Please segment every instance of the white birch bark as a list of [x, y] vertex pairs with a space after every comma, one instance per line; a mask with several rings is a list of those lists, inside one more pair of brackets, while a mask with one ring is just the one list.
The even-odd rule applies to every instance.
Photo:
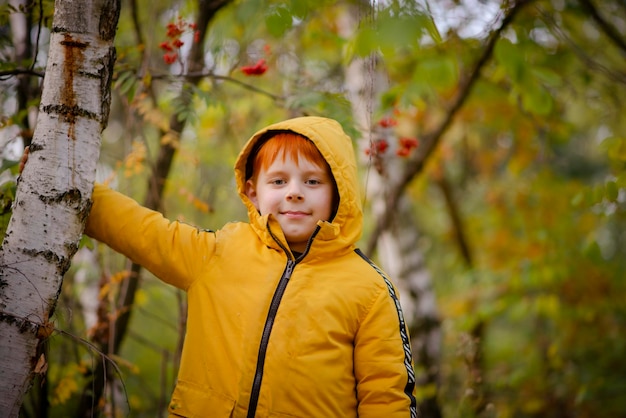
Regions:
[[[380, 128], [370, 120], [370, 105], [364, 105], [368, 99], [362, 94], [373, 89], [375, 98], [387, 85], [372, 61], [376, 58], [366, 58], [353, 61], [347, 71], [347, 84], [353, 106], [355, 119], [360, 127], [362, 149], [368, 148], [371, 142], [384, 138], [390, 146], [384, 154], [376, 156], [378, 162], [362, 161], [370, 166], [367, 170], [366, 191], [373, 218], [377, 219], [388, 211], [393, 211], [395, 215], [389, 228], [382, 231], [376, 245], [377, 254], [382, 267], [395, 279], [400, 290], [401, 302], [407, 323], [412, 331], [412, 344], [417, 366], [426, 366], [420, 362], [428, 358], [428, 369], [432, 370], [440, 353], [441, 345], [437, 303], [432, 284], [432, 278], [426, 267], [419, 245], [420, 234], [418, 226], [413, 216], [412, 201], [406, 196], [402, 196], [396, 207], [388, 207], [386, 193], [392, 185], [400, 181], [404, 161], [395, 154], [397, 147], [397, 139], [391, 129]], [[382, 167], [380, 172], [375, 166]], [[367, 83], [374, 84], [368, 87]]]
[[[438, 387], [439, 361], [441, 349], [441, 333], [437, 303], [430, 274], [426, 267], [423, 256], [418, 244], [420, 236], [419, 228], [413, 216], [412, 203], [407, 196], [402, 196], [396, 207], [388, 207], [387, 191], [399, 182], [404, 168], [404, 161], [396, 155], [397, 143], [393, 129], [379, 127], [372, 117], [376, 114], [380, 96], [388, 87], [388, 78], [377, 64], [377, 56], [353, 59], [346, 71], [346, 87], [352, 106], [354, 119], [361, 133], [361, 149], [371, 148], [372, 142], [384, 138], [389, 145], [389, 150], [363, 162], [369, 166], [367, 170], [366, 191], [373, 219], [377, 219], [390, 210], [394, 213], [393, 221], [388, 229], [382, 231], [376, 245], [377, 255], [382, 267], [395, 281], [400, 291], [400, 298], [406, 321], [411, 332], [413, 354], [418, 385], [432, 393], [432, 386]], [[441, 413], [435, 396], [427, 395], [420, 403], [420, 413], [426, 418], [440, 417]], [[359, 25], [359, 11], [342, 15], [339, 27], [352, 31]], [[346, 33], [347, 38], [352, 33]]]
[[49, 54], [39, 112], [29, 160], [19, 181], [13, 213], [0, 253], [0, 417], [17, 417], [22, 400], [32, 381], [35, 372], [44, 372], [44, 359], [35, 358], [37, 345], [51, 333], [50, 321], [61, 287], [63, 277], [78, 246], [88, 212], [100, 145], [100, 135], [107, 122], [110, 103], [110, 84], [115, 55], [113, 44], [120, 7], [120, 0], [56, 0]]

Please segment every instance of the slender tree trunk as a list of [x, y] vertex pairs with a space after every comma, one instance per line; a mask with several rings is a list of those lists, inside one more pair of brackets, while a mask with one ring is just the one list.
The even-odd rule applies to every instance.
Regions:
[[[173, 115], [170, 121], [170, 132], [161, 132], [161, 136], [170, 135], [175, 139], [161, 144], [147, 187], [148, 191], [144, 202], [144, 206], [154, 210], [162, 210], [162, 200], [166, 181], [170, 171], [178, 146], [178, 140], [186, 122], [178, 119], [177, 115]], [[139, 264], [130, 263], [130, 273], [124, 285], [123, 297], [118, 301], [117, 311], [121, 314], [114, 315], [115, 319], [110, 323], [112, 341], [95, 341], [103, 352], [107, 354], [117, 354], [126, 335], [129, 325], [136, 293], [140, 286], [142, 268]], [[198, 0], [198, 15], [196, 21], [196, 25], [199, 31], [199, 42], [193, 44], [185, 66], [190, 73], [200, 73], [203, 68], [204, 41], [210, 24], [217, 12], [231, 2], [231, 0]], [[98, 362], [93, 370], [89, 370], [90, 377], [85, 385], [77, 415], [83, 417], [92, 417], [105, 388], [106, 372], [103, 362]], [[201, 77], [194, 77], [189, 80], [189, 85], [183, 87], [179, 99], [184, 106], [191, 102], [192, 98], [184, 89], [192, 85], [196, 85], [201, 81]], [[138, 38], [142, 38], [141, 31], [136, 27]], [[133, 13], [137, 12], [137, 5], [133, 3]]]
[[[24, 13], [10, 13], [10, 19], [11, 31], [14, 48], [14, 59], [20, 67], [25, 68], [29, 67], [33, 69], [37, 55], [33, 53], [33, 47], [31, 39], [31, 31], [33, 27], [33, 12], [29, 8], [29, 0], [10, 0], [9, 4], [17, 10], [24, 10]], [[36, 109], [28, 104], [32, 99], [40, 94], [37, 86], [38, 80], [31, 75], [27, 74], [22, 74], [17, 76], [17, 81], [16, 96], [18, 109], [25, 110], [19, 120], [21, 131], [21, 135], [24, 141], [25, 146], [31, 145], [32, 137], [31, 121], [36, 116]], [[42, 29], [38, 28], [38, 35]], [[39, 44], [34, 47], [38, 48]], [[32, 114], [34, 117], [30, 118]]]
[[[396, 178], [385, 183], [385, 193], [379, 197], [379, 205], [387, 210], [379, 211], [376, 217], [376, 224], [370, 235], [366, 250], [369, 251], [379, 247], [381, 237], [389, 231], [393, 234], [393, 224], [397, 222], [397, 212], [388, 209], [400, 206], [405, 198], [404, 193], [410, 182], [421, 173], [428, 160], [438, 146], [444, 134], [452, 124], [453, 120], [457, 113], [464, 105], [473, 87], [479, 78], [481, 70], [491, 58], [496, 44], [501, 35], [514, 20], [518, 13], [533, 0], [516, 0], [507, 4], [503, 19], [498, 27], [493, 30], [486, 42], [481, 54], [467, 74], [463, 75], [458, 88], [458, 92], [450, 104], [442, 121], [428, 132], [424, 132], [421, 136], [422, 141], [416, 153], [408, 158], [408, 164], [403, 166], [402, 172], [396, 174]], [[468, 360], [470, 379], [469, 385], [473, 391], [469, 399], [471, 404], [470, 409], [476, 414], [480, 413], [486, 405], [486, 398], [483, 381], [482, 358], [482, 348], [485, 323], [480, 321], [470, 333], [473, 350]], [[418, 325], [421, 318], [427, 326], [422, 330], [431, 335], [439, 330], [439, 325], [418, 316]], [[420, 337], [419, 332], [414, 330], [412, 335], [414, 339]], [[416, 366], [420, 369], [419, 354], [416, 358]], [[435, 405], [436, 401], [434, 397], [427, 407]], [[428, 374], [430, 369], [428, 365], [424, 365], [424, 369]], [[434, 414], [440, 414], [438, 406]], [[426, 418], [426, 410], [420, 410]], [[407, 224], [403, 228], [411, 228]]]
[[[410, 200], [405, 195], [398, 203], [396, 208], [385, 210], [394, 210], [396, 214], [389, 228], [383, 231], [377, 243], [377, 253], [385, 270], [393, 277], [398, 277], [401, 291], [403, 307], [409, 328], [416, 371], [417, 385], [423, 394], [419, 401], [420, 417], [425, 418], [440, 418], [442, 414], [437, 399], [440, 376], [439, 368], [441, 352], [441, 325], [436, 297], [432, 284], [432, 277], [426, 266], [419, 244], [420, 235], [419, 228], [413, 215], [413, 207]], [[379, 203], [385, 202], [384, 189], [380, 189], [370, 195]]]
[[[441, 330], [436, 300], [430, 274], [426, 268], [418, 243], [420, 236], [410, 201], [406, 196], [402, 196], [394, 206], [387, 205], [389, 185], [398, 182], [403, 168], [403, 161], [395, 155], [393, 147], [397, 142], [392, 129], [379, 127], [373, 120], [380, 94], [388, 87], [387, 76], [377, 67], [377, 56], [355, 59], [347, 68], [346, 83], [353, 110], [354, 118], [360, 131], [363, 148], [372, 149], [371, 142], [384, 138], [391, 147], [386, 153], [375, 155], [371, 151], [367, 179], [367, 198], [372, 211], [373, 219], [388, 217], [394, 220], [381, 231], [376, 242], [376, 251], [382, 266], [395, 280], [400, 291], [403, 310], [411, 332], [412, 346], [418, 386], [425, 394], [420, 400], [419, 409], [421, 418], [440, 418], [442, 414], [436, 396], [439, 383], [439, 362], [441, 347]], [[355, 28], [358, 23], [355, 19], [360, 13], [354, 11], [344, 17], [339, 26], [343, 28]], [[361, 24], [370, 16], [366, 14], [361, 20]], [[363, 8], [368, 6], [362, 5], [358, 11], [362, 14]]]
[[24, 396], [36, 373], [46, 373], [46, 358], [36, 356], [37, 348], [54, 330], [51, 319], [65, 273], [77, 248], [90, 207], [90, 200], [100, 145], [100, 135], [107, 122], [110, 103], [110, 83], [115, 54], [113, 44], [119, 13], [120, 1], [96, 0], [86, 1], [56, 0], [48, 60], [37, 124], [31, 146], [31, 156], [19, 182], [14, 209], [0, 253], [0, 417], [17, 417]]
[[[485, 367], [483, 359], [484, 339], [489, 323], [479, 317], [468, 333], [462, 336], [461, 340], [463, 348], [462, 352], [467, 369], [467, 376], [465, 384], [465, 388], [460, 410], [461, 415], [477, 416], [482, 413], [489, 403], [490, 396], [485, 378]], [[435, 179], [444, 198], [451, 222], [451, 225], [460, 254], [469, 270], [474, 269], [474, 261], [470, 245], [466, 236], [460, 209], [451, 184], [442, 169]]]
[[410, 332], [418, 388], [422, 394], [419, 400], [419, 409], [421, 418], [440, 418], [442, 413], [436, 397], [439, 386], [439, 365], [441, 353], [441, 327], [436, 296], [432, 284], [432, 277], [426, 266], [419, 242], [421, 237], [420, 228], [413, 214], [414, 210], [411, 200], [403, 194], [394, 207], [388, 207], [387, 202], [389, 185], [397, 181], [403, 163], [395, 153], [393, 147], [398, 143], [390, 129], [374, 129], [369, 135], [376, 140], [384, 139], [392, 146], [384, 155], [379, 155], [368, 176], [367, 194], [372, 210], [372, 218], [377, 219], [389, 212], [394, 212], [393, 220], [381, 233], [376, 243], [376, 252], [383, 268], [397, 281], [404, 313]]

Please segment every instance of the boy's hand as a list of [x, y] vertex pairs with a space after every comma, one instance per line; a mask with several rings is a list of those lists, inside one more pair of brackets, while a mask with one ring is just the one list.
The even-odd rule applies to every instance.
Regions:
[[19, 163], [19, 174], [21, 174], [24, 168], [27, 161], [28, 161], [29, 151], [29, 146], [25, 147], [24, 151]]

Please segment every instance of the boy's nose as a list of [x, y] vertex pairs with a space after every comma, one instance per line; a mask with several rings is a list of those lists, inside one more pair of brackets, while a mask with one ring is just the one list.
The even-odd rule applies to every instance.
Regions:
[[287, 200], [303, 200], [303, 196], [300, 190], [297, 186], [293, 185], [289, 189], [286, 196]]

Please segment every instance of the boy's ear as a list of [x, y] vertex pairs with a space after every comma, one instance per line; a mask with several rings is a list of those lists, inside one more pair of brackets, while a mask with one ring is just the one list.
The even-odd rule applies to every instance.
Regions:
[[259, 210], [258, 203], [257, 195], [255, 186], [252, 180], [247, 180], [245, 186], [245, 193], [247, 196], [251, 201], [257, 210]]

